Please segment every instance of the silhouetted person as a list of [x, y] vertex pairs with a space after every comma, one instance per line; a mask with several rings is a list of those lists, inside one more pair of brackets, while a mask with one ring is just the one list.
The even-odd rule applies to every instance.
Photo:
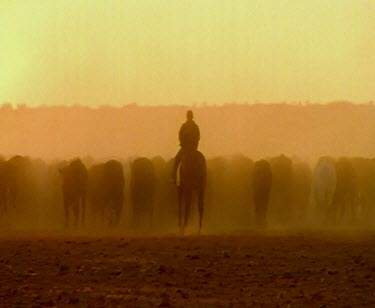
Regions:
[[179, 133], [180, 149], [177, 154], [174, 161], [174, 165], [173, 172], [172, 176], [174, 181], [176, 181], [176, 177], [177, 169], [181, 161], [184, 154], [190, 151], [196, 151], [197, 149], [200, 138], [200, 131], [198, 126], [193, 120], [193, 111], [189, 110], [186, 115], [187, 119], [185, 123], [181, 127]]

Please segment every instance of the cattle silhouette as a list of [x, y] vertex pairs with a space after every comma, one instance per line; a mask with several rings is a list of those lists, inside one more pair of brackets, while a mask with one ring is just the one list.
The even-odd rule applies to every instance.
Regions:
[[11, 193], [10, 191], [11, 202], [12, 206], [17, 206], [20, 211], [20, 207], [23, 208], [27, 205], [29, 205], [34, 197], [33, 189], [34, 189], [31, 164], [31, 160], [27, 157], [16, 155], [9, 159], [8, 161], [11, 166], [9, 174], [11, 178], [10, 181]]
[[[226, 205], [226, 200], [228, 199], [227, 186], [227, 173], [228, 165], [227, 160], [223, 157], [215, 157], [207, 159], [207, 179], [208, 179], [205, 190], [205, 225], [209, 225], [210, 229], [214, 228], [221, 230], [225, 229], [225, 227], [229, 228], [232, 226], [232, 222], [228, 219], [231, 210]], [[220, 224], [215, 223], [220, 220]]]
[[266, 226], [267, 213], [272, 183], [272, 174], [271, 167], [268, 161], [264, 160], [260, 160], [255, 162], [254, 166], [253, 177], [254, 202], [255, 208], [255, 217], [257, 226], [264, 227]]
[[293, 216], [294, 222], [297, 226], [303, 226], [306, 222], [306, 220], [309, 216], [309, 211], [311, 191], [312, 173], [311, 169], [308, 163], [299, 160], [293, 161], [293, 173], [292, 196], [292, 205], [294, 217]]
[[89, 171], [88, 198], [91, 206], [91, 210], [95, 218], [100, 221], [100, 222], [109, 226], [117, 226], [120, 220], [124, 201], [124, 191], [125, 179], [122, 165], [119, 161], [111, 160], [105, 163], [92, 166]]
[[292, 215], [292, 193], [293, 177], [292, 160], [284, 155], [280, 155], [280, 156], [272, 158], [269, 161], [271, 166], [272, 174], [272, 185], [270, 201], [270, 205], [269, 207], [272, 214], [272, 218], [278, 223], [282, 225], [286, 225], [290, 223]]
[[[242, 230], [253, 226], [299, 227], [316, 223], [328, 226], [359, 226], [372, 227], [375, 215], [375, 159], [360, 157], [350, 158], [346, 157], [340, 158], [321, 157], [312, 172], [309, 163], [295, 158], [291, 159], [283, 155], [254, 162], [246, 156], [214, 157], [206, 161], [202, 153], [193, 152], [185, 157], [179, 170], [178, 187], [170, 180], [174, 160], [165, 160], [159, 156], [152, 159], [140, 158], [134, 160], [101, 162], [88, 157], [84, 162], [78, 159], [69, 162], [58, 160], [49, 162], [18, 155], [6, 160], [0, 158], [0, 212], [1, 226], [34, 227], [53, 227], [62, 220], [66, 225], [97, 224], [115, 226], [120, 222], [124, 201], [130, 205], [124, 215], [124, 226], [130, 224], [143, 231], [175, 232], [177, 216], [179, 229], [184, 234], [189, 220], [197, 221], [201, 230], [204, 216], [205, 229], [211, 232]], [[198, 197], [198, 211], [191, 209], [196, 193]], [[87, 213], [85, 207], [86, 197], [90, 206]], [[265, 166], [267, 160], [271, 168], [270, 173]], [[93, 164], [87, 173], [85, 166]], [[125, 187], [125, 177], [130, 179]], [[125, 164], [129, 164], [129, 168], [124, 169]], [[61, 212], [55, 209], [61, 207]]]
[[6, 161], [1, 161], [0, 174], [0, 208], [2, 208], [3, 213], [8, 212], [8, 213], [12, 212], [12, 216], [16, 215], [20, 219], [24, 222], [30, 222], [31, 218], [30, 214], [36, 214], [37, 202], [37, 192], [35, 178], [35, 174], [31, 158], [23, 156], [17, 155]]
[[17, 195], [17, 171], [15, 166], [11, 162], [7, 161], [0, 161], [0, 218], [4, 216], [10, 209], [15, 207], [15, 202]]
[[320, 158], [314, 170], [312, 180], [312, 200], [314, 204], [315, 211], [318, 224], [326, 223], [332, 210], [333, 200], [336, 188], [337, 181], [336, 168], [334, 159], [330, 157], [325, 156]]
[[154, 165], [151, 160], [142, 157], [134, 160], [131, 164], [131, 177], [130, 190], [133, 212], [133, 219], [134, 227], [137, 229], [141, 227], [146, 230], [150, 230], [152, 226], [155, 194], [156, 177]]
[[64, 167], [60, 169], [60, 173], [62, 177], [62, 187], [64, 207], [65, 217], [65, 227], [69, 226], [69, 212], [73, 211], [74, 221], [74, 226], [78, 226], [79, 222], [83, 225], [85, 221], [86, 199], [87, 191], [88, 173], [86, 168], [83, 164], [80, 159], [76, 159], [71, 161], [69, 165]]
[[154, 165], [155, 175], [154, 202], [153, 203], [153, 227], [158, 229], [159, 231], [172, 232], [174, 231], [173, 225], [175, 222], [177, 215], [177, 203], [176, 188], [174, 183], [170, 181], [174, 162], [174, 159], [166, 161], [159, 156], [152, 158], [153, 167]]
[[375, 159], [357, 157], [350, 160], [355, 171], [358, 191], [359, 213], [360, 223], [368, 226], [372, 226], [375, 216]]
[[201, 232], [204, 208], [204, 199], [207, 173], [206, 166], [206, 160], [203, 154], [198, 151], [188, 151], [182, 158], [180, 166], [178, 187], [179, 221], [180, 232], [183, 234], [187, 225], [190, 213], [192, 198], [195, 191], [198, 197], [199, 223], [199, 233]]
[[355, 170], [350, 160], [346, 158], [340, 158], [335, 165], [336, 170], [337, 182], [332, 204], [332, 218], [334, 223], [341, 223], [346, 220], [350, 219], [353, 223], [357, 216], [357, 209], [359, 204], [358, 193], [357, 180]]
[[233, 228], [233, 224], [240, 229], [247, 228], [249, 224], [249, 219], [252, 215], [252, 209], [249, 205], [253, 200], [253, 196], [252, 177], [254, 164], [253, 161], [241, 154], [236, 154], [226, 161], [226, 170], [224, 175], [225, 185], [222, 189], [225, 191], [224, 203], [225, 213], [230, 226]]

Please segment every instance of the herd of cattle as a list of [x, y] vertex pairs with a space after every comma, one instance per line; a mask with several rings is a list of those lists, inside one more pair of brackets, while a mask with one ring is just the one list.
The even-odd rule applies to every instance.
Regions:
[[[142, 158], [130, 159], [126, 161], [112, 160], [99, 164], [90, 159], [75, 159], [71, 161], [46, 162], [40, 159], [33, 159], [21, 156], [15, 156], [9, 159], [0, 159], [0, 226], [21, 223], [25, 225], [52, 226], [63, 225], [68, 226], [138, 228], [149, 230], [161, 228], [172, 230], [177, 227], [178, 197], [176, 185], [170, 180], [173, 160], [165, 161], [161, 156], [152, 159]], [[375, 214], [375, 159], [359, 158], [341, 158], [321, 157], [312, 167], [306, 162], [281, 155], [281, 156], [255, 161], [243, 156], [228, 158], [219, 157], [207, 159], [207, 179], [205, 189], [203, 225], [212, 230], [241, 229], [254, 226], [325, 226], [350, 225], [371, 227]], [[194, 218], [196, 206], [194, 202], [191, 214]]]

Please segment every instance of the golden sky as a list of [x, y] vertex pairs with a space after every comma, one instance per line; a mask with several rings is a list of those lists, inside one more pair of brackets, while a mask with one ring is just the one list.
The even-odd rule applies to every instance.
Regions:
[[228, 102], [268, 102], [293, 101], [328, 102], [334, 100], [349, 100], [357, 102], [367, 102], [375, 99], [375, 1], [371, 0], [227, 0], [125, 0], [31, 0], [0, 0], [0, 102], [25, 103], [31, 106], [65, 104], [99, 105], [104, 104], [120, 105], [136, 102], [140, 104], [188, 104], [195, 103], [220, 104]]

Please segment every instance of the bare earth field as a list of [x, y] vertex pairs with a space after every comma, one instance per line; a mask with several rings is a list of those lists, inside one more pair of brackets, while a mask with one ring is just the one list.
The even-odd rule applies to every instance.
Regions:
[[17, 307], [21, 306], [44, 307], [48, 306], [67, 307], [125, 306], [130, 307], [156, 306], [211, 307], [241, 307], [245, 306], [284, 307], [344, 307], [375, 306], [375, 233], [369, 232], [283, 232], [269, 231], [265, 234], [256, 232], [243, 235], [206, 235], [200, 236], [130, 237], [115, 235], [102, 237], [94, 236], [54, 234], [0, 234], [0, 307]]

